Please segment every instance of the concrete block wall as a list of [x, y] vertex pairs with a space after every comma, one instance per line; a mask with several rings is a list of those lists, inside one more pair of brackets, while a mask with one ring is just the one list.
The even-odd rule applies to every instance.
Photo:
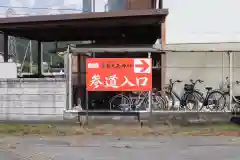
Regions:
[[31, 78], [27, 79], [14, 79], [0, 80], [0, 120], [63, 120], [63, 112], [65, 108], [66, 104], [66, 88], [65, 79], [56, 79], [48, 78], [50, 79], [40, 78]]

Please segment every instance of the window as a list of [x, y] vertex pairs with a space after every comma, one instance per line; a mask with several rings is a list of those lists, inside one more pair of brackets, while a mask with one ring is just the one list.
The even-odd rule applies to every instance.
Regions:
[[107, 8], [109, 8], [106, 10], [111, 12], [112, 11], [118, 11], [125, 10], [126, 6], [126, 0], [108, 0]]

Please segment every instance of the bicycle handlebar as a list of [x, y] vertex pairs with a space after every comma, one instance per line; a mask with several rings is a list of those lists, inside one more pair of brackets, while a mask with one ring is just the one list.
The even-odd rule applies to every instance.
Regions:
[[195, 80], [195, 81], [192, 79], [190, 79], [190, 81], [193, 85], [194, 87], [196, 84], [197, 83], [203, 83], [204, 81], [200, 79]]
[[[230, 83], [229, 78], [230, 77], [226, 77], [226, 81], [229, 83]], [[240, 81], [238, 80], [237, 79], [236, 84], [240, 84]]]
[[171, 85], [175, 84], [176, 83], [181, 83], [183, 81], [177, 80], [173, 81], [171, 78], [169, 81]]

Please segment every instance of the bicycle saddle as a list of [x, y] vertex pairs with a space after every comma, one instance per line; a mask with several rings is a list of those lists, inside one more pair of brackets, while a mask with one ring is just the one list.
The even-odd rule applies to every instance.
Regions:
[[205, 89], [209, 91], [210, 90], [212, 90], [212, 87], [206, 87]]

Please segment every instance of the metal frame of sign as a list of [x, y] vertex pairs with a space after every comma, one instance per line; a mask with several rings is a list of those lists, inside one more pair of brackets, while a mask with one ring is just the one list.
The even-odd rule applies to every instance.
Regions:
[[[88, 56], [95, 55], [95, 53], [106, 53], [106, 52], [123, 53], [148, 53], [148, 58], [151, 58], [152, 51], [154, 53], [165, 53], [161, 50], [160, 45], [151, 45], [131, 46], [97, 46], [89, 45], [76, 48], [76, 47], [70, 45], [69, 44], [66, 52], [65, 50], [65, 52], [67, 59], [65, 59], [68, 63], [66, 67], [67, 75], [66, 73], [67, 81], [67, 94], [68, 98], [67, 105], [69, 109], [72, 105], [72, 82], [71, 84], [72, 79], [72, 75], [71, 70], [72, 66], [71, 61], [72, 54], [75, 55], [81, 55]], [[149, 91], [148, 93], [149, 107], [148, 105], [149, 110], [150, 118], [152, 117], [152, 91]], [[86, 97], [85, 101], [86, 109], [86, 120], [88, 123], [88, 92], [86, 89]]]

